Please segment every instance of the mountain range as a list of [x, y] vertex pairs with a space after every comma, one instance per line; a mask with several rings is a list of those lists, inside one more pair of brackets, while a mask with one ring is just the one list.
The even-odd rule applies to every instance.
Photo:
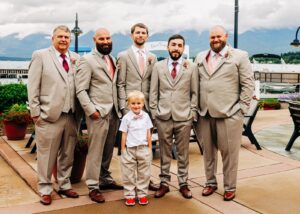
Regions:
[[[289, 44], [295, 39], [295, 29], [283, 28], [285, 29], [256, 29], [239, 34], [238, 41], [238, 47], [249, 52], [249, 55], [260, 53], [267, 53], [278, 54], [290, 52], [300, 51], [300, 47], [299, 49], [292, 48]], [[23, 38], [18, 38], [18, 34], [12, 34], [4, 37], [0, 37], [0, 60], [15, 60], [30, 59], [34, 50], [48, 47], [51, 43], [51, 35], [38, 33], [29, 35]], [[208, 40], [209, 31], [205, 31], [200, 34], [197, 31], [191, 30], [190, 31], [174, 32], [166, 32], [154, 34], [150, 36], [149, 41], [167, 41], [167, 40], [171, 34], [178, 33], [184, 36], [186, 40], [186, 44], [190, 45], [190, 56], [194, 56], [199, 52], [208, 48], [209, 47]], [[129, 35], [119, 34], [115, 34], [112, 36], [113, 42], [113, 50], [112, 54], [115, 56], [121, 51], [127, 49], [132, 43]], [[79, 46], [93, 48], [94, 44], [92, 39], [94, 32], [90, 31], [79, 37]], [[233, 47], [233, 35], [229, 33], [229, 42]]]

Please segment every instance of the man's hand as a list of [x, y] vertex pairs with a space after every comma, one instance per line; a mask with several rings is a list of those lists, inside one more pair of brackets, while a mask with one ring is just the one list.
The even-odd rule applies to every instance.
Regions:
[[94, 111], [94, 113], [90, 115], [90, 118], [94, 120], [99, 119], [101, 115], [100, 114], [97, 110], [95, 113]]

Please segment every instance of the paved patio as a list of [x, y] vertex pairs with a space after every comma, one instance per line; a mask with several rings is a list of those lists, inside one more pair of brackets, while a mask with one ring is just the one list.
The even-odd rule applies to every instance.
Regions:
[[[184, 213], [271, 213], [300, 213], [299, 197], [300, 187], [299, 183], [300, 179], [300, 140], [296, 141], [290, 153], [284, 150], [293, 130], [292, 121], [286, 108], [282, 110], [259, 111], [254, 122], [253, 127], [256, 136], [263, 149], [258, 151], [244, 136], [240, 154], [237, 195], [233, 202], [223, 202], [222, 164], [220, 160], [218, 168], [218, 174], [219, 188], [216, 194], [204, 198], [201, 193], [205, 183], [203, 160], [196, 143], [190, 143], [190, 159], [189, 182], [194, 198], [189, 200], [183, 198], [178, 191], [178, 187], [176, 175], [176, 161], [172, 162], [171, 170], [172, 174], [171, 192], [161, 199], [153, 198], [153, 192], [150, 192], [150, 204], [144, 208], [138, 205], [134, 207], [126, 207], [124, 204], [122, 191], [106, 191], [104, 194], [107, 202], [103, 204], [97, 204], [91, 201], [88, 196], [88, 191], [83, 180], [72, 187], [80, 194], [80, 198], [74, 199], [62, 198], [54, 192], [53, 196], [55, 200], [50, 206], [44, 206], [39, 203], [39, 197], [37, 193], [37, 186], [35, 154], [30, 154], [30, 149], [24, 148], [29, 136], [24, 141], [8, 141], [5, 136], [0, 138], [0, 168], [0, 213], [73, 213], [93, 213], [97, 212], [114, 213]], [[121, 177], [119, 167], [119, 158], [115, 153], [111, 167], [113, 177], [121, 184]], [[159, 165], [159, 150], [154, 157], [152, 165], [152, 180], [158, 183]]]

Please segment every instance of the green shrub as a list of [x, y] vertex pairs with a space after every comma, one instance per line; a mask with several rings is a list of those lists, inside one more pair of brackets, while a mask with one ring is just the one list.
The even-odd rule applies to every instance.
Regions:
[[3, 111], [8, 109], [14, 104], [25, 104], [28, 99], [27, 96], [27, 88], [25, 84], [20, 83], [18, 84], [8, 84], [0, 85], [0, 112], [4, 112]]

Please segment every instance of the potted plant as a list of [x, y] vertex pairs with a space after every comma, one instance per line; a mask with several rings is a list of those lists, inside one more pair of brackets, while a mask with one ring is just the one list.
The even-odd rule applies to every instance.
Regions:
[[269, 110], [280, 109], [281, 107], [279, 100], [276, 98], [268, 98], [260, 100], [259, 104], [260, 108], [264, 109], [265, 110]]
[[88, 134], [84, 133], [80, 134], [79, 133], [77, 140], [78, 140], [74, 150], [74, 155], [73, 166], [70, 179], [71, 183], [76, 183], [80, 182], [81, 179], [85, 168], [86, 158], [88, 151]]
[[9, 141], [10, 140], [21, 140], [25, 138], [27, 126], [31, 123], [32, 123], [32, 118], [31, 118], [29, 110], [27, 108], [26, 104], [15, 104], [10, 107], [10, 108], [0, 115], [0, 120], [3, 122], [4, 128], [5, 133]]

